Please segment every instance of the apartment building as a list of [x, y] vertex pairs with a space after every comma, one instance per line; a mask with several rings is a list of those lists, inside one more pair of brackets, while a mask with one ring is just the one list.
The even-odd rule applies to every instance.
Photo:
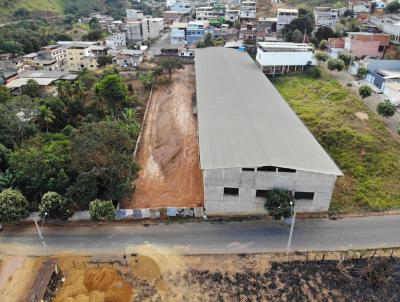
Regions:
[[126, 45], [126, 34], [124, 33], [115, 33], [110, 36], [105, 38], [106, 45], [109, 47], [117, 47], [115, 48], [125, 47]]
[[228, 21], [234, 23], [240, 20], [240, 10], [230, 9], [229, 9], [225, 11], [225, 17], [224, 15], [225, 21]]
[[298, 9], [278, 9], [277, 16], [277, 21], [276, 29], [278, 32], [283, 29], [285, 25], [289, 24], [292, 20], [298, 18]]
[[171, 24], [175, 22], [179, 22], [188, 21], [189, 19], [189, 13], [176, 11], [164, 11], [163, 14], [164, 23], [167, 24]]
[[127, 16], [126, 20], [127, 22], [140, 21], [144, 18], [144, 15], [142, 11], [134, 9], [126, 9], [126, 16]]
[[130, 21], [132, 22], [127, 22], [126, 26], [127, 32], [127, 39], [130, 41], [136, 42], [138, 41], [142, 41], [143, 39], [142, 22], [140, 21]]
[[206, 33], [206, 28], [208, 27], [208, 23], [203, 21], [192, 21], [187, 24], [186, 35], [186, 40], [188, 45], [192, 45], [194, 44], [203, 38]]
[[164, 28], [164, 22], [163, 18], [159, 18], [147, 17], [147, 16], [141, 21], [142, 25], [143, 40], [152, 39], [156, 39], [160, 34]]
[[214, 10], [213, 7], [209, 6], [205, 7], [200, 7], [196, 8], [196, 20], [200, 20], [198, 21], [205, 20], [209, 20], [214, 18], [217, 16], [214, 14]]
[[67, 61], [67, 66], [68, 70], [74, 72], [78, 72], [84, 69], [92, 70], [96, 70], [98, 67], [98, 55], [103, 52], [105, 48], [103, 46], [101, 51], [98, 49], [91, 49], [97, 46], [90, 46], [83, 44], [78, 43], [74, 43], [69, 45], [66, 49]]
[[187, 23], [183, 23], [175, 22], [170, 26], [171, 30], [170, 38], [171, 44], [176, 45], [176, 44], [180, 45], [185, 44], [186, 40], [186, 33], [188, 24]]

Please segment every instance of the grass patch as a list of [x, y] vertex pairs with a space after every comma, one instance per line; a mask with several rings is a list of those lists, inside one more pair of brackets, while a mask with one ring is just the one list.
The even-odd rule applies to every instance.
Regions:
[[[317, 80], [302, 74], [287, 75], [273, 80], [274, 84], [281, 94], [308, 127], [319, 142], [331, 156], [344, 173], [344, 177], [338, 177], [330, 209], [331, 211], [350, 212], [369, 210], [382, 210], [394, 208], [400, 208], [400, 143], [391, 135], [382, 122], [361, 100], [327, 73], [323, 73], [322, 78]], [[355, 115], [359, 112], [368, 113], [368, 119], [361, 119]]]

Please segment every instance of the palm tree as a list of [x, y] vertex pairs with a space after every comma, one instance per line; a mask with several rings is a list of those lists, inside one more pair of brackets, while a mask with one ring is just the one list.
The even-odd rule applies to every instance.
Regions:
[[132, 108], [125, 108], [123, 113], [122, 114], [122, 118], [125, 124], [127, 124], [130, 131], [135, 137], [137, 136], [140, 130], [140, 124], [137, 120], [137, 111]]
[[46, 128], [46, 132], [48, 132], [49, 125], [53, 123], [54, 123], [55, 118], [56, 118], [51, 109], [45, 106], [39, 106], [39, 113], [37, 118], [38, 118], [40, 124], [43, 124]]

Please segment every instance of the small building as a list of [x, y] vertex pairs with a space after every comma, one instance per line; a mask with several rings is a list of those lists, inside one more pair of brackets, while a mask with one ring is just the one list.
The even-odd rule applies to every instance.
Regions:
[[258, 26], [261, 28], [266, 29], [269, 33], [278, 31], [277, 30], [277, 20], [278, 20], [275, 16], [275, 18], [264, 17], [260, 17], [258, 20]]
[[111, 48], [116, 47], [114, 48], [126, 47], [126, 34], [124, 33], [113, 33], [113, 34], [105, 39], [106, 45]]
[[159, 37], [164, 28], [164, 22], [163, 18], [158, 18], [150, 17], [146, 16], [142, 21], [142, 26], [143, 40], [151, 39], [155, 39]]
[[316, 65], [316, 60], [314, 56], [314, 48], [308, 44], [302, 43], [280, 42], [257, 42], [257, 47], [256, 62], [265, 74], [273, 76], [290, 72], [304, 69], [305, 66]]
[[170, 7], [171, 12], [172, 11], [183, 12], [189, 14], [191, 12], [192, 8], [192, 6], [190, 2], [176, 2], [175, 4]]
[[292, 193], [295, 199], [297, 212], [324, 212], [328, 210], [337, 177], [343, 175], [340, 170], [268, 79], [260, 70], [248, 54], [233, 49], [218, 47], [196, 49], [195, 55], [196, 85], [196, 99], [198, 111], [198, 126], [201, 169], [203, 173], [205, 208], [207, 215], [248, 215], [265, 214], [264, 205], [266, 194], [274, 188], [284, 189]]
[[9, 60], [3, 60], [1, 61], [0, 62], [0, 85], [4, 85], [17, 78], [18, 76], [18, 65], [13, 62]]
[[141, 50], [135, 50], [124, 48], [119, 50], [118, 50], [115, 55], [115, 60], [117, 65], [123, 67], [136, 67], [142, 62], [143, 58], [143, 51]]
[[397, 106], [400, 106], [400, 60], [370, 60], [367, 68], [368, 72], [366, 78], [367, 81], [373, 84], [381, 90], [384, 95], [388, 98], [388, 100]]
[[288, 24], [290, 24], [291, 21], [297, 18], [298, 18], [298, 9], [278, 9], [277, 16], [277, 22], [276, 29], [278, 32], [283, 29], [284, 26]]
[[186, 37], [187, 45], [192, 45], [196, 43], [204, 37], [206, 33], [206, 28], [208, 27], [208, 23], [203, 21], [190, 21], [187, 25], [186, 33]]
[[141, 10], [131, 9], [126, 9], [126, 21], [128, 22], [141, 21], [144, 17], [144, 15], [142, 11]]
[[225, 21], [232, 22], [230, 23], [234, 23], [238, 21], [239, 21], [240, 17], [240, 10], [234, 9], [228, 9], [225, 11], [225, 15], [224, 17]]
[[84, 69], [92, 70], [97, 70], [99, 66], [98, 63], [98, 56], [107, 52], [107, 48], [95, 45], [90, 45], [79, 43], [74, 43], [69, 45], [66, 49], [67, 59], [67, 70], [74, 72], [78, 72]]
[[196, 8], [196, 20], [200, 20], [198, 21], [205, 20], [209, 21], [208, 20], [218, 17], [216, 16], [218, 15], [214, 14], [214, 10], [212, 6], [209, 6], [205, 7], [200, 7]]
[[142, 41], [143, 39], [142, 22], [140, 21], [129, 21], [131, 22], [127, 22], [126, 26], [127, 32], [127, 39], [130, 41], [135, 42]]
[[390, 35], [364, 32], [348, 32], [346, 37], [344, 39], [345, 43], [344, 46], [344, 50], [350, 52], [355, 56], [360, 58], [365, 57], [378, 58], [382, 58], [384, 55], [386, 47], [390, 45]]
[[391, 37], [390, 42], [397, 45], [400, 45], [400, 15], [398, 14], [390, 14], [392, 15], [378, 16], [373, 16], [370, 18], [370, 22], [374, 25], [375, 25], [384, 33], [389, 34]]
[[315, 25], [317, 28], [322, 26], [333, 27], [335, 26], [339, 18], [340, 10], [341, 9], [333, 9], [329, 7], [317, 7], [313, 10]]

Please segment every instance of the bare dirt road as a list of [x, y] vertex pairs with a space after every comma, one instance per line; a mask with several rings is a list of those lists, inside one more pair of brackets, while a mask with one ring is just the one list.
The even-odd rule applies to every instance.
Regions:
[[202, 176], [199, 164], [199, 159], [197, 133], [197, 124], [192, 112], [192, 95], [195, 91], [194, 66], [186, 66], [181, 70], [175, 71], [172, 76], [171, 84], [167, 86], [159, 86], [153, 93], [150, 103], [145, 123], [142, 140], [138, 152], [138, 161], [141, 167], [134, 194], [124, 205], [125, 208], [186, 207], [198, 207], [203, 205], [203, 187]]

